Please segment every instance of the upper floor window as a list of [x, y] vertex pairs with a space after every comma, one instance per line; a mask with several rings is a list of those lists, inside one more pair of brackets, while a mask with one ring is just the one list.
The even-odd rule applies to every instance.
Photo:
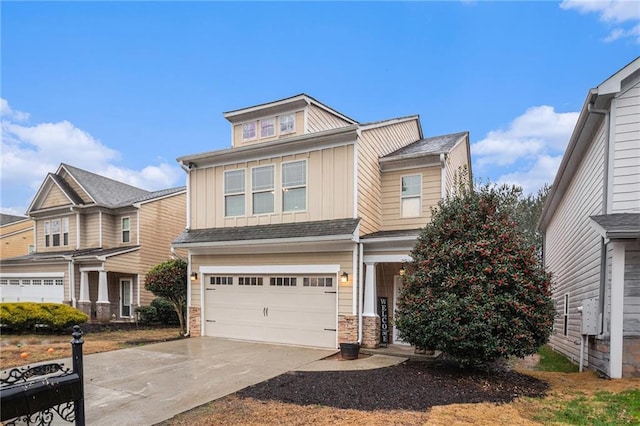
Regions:
[[224, 174], [224, 184], [225, 206], [225, 216], [229, 217], [232, 216], [241, 216], [245, 214], [245, 171], [243, 170], [236, 170], [226, 171]]
[[45, 247], [49, 247], [67, 246], [69, 237], [69, 218], [63, 218], [44, 222]]
[[263, 138], [267, 137], [271, 137], [275, 135], [275, 118], [267, 118], [269, 119], [264, 119], [260, 121], [260, 137]]
[[295, 132], [295, 114], [291, 114], [287, 115], [284, 115], [279, 117], [280, 130], [280, 134], [283, 134]]
[[283, 211], [297, 211], [306, 210], [306, 160], [287, 163], [282, 163], [282, 180], [283, 202], [282, 206]]
[[274, 213], [274, 165], [268, 165], [270, 166], [256, 167], [252, 169], [252, 174], [253, 214], [257, 214]]
[[256, 138], [256, 122], [254, 121], [255, 122], [250, 122], [242, 124], [242, 138], [244, 141], [254, 139]]
[[421, 216], [421, 175], [411, 175], [401, 177], [402, 182], [401, 193], [401, 217], [405, 218], [412, 217], [417, 217]]
[[130, 241], [130, 218], [128, 217], [124, 217], [121, 219], [122, 239], [122, 243], [129, 243]]

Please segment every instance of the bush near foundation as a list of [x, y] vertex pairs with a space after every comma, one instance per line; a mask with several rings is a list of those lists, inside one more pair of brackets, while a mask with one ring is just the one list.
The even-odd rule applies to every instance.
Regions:
[[179, 325], [179, 320], [173, 305], [168, 301], [162, 297], [158, 297], [152, 301], [150, 305], [137, 308], [137, 311], [140, 315], [140, 323], [147, 325], [159, 324], [169, 326]]
[[84, 323], [88, 321], [88, 316], [79, 310], [65, 304], [55, 303], [16, 302], [18, 303], [0, 303], [0, 324], [3, 328], [7, 328], [15, 332], [30, 332], [41, 328], [53, 331], [61, 331], [74, 325]]

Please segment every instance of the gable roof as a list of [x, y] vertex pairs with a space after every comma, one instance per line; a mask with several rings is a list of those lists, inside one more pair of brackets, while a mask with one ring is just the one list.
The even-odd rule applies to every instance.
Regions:
[[545, 230], [570, 184], [571, 180], [593, 140], [592, 135], [598, 125], [604, 118], [604, 113], [609, 113], [611, 106], [611, 99], [619, 92], [624, 89], [624, 85], [632, 79], [638, 78], [640, 71], [640, 56], [635, 59], [596, 87], [589, 90], [552, 185], [549, 191], [538, 225], [541, 230]]
[[[49, 173], [37, 193], [27, 211], [28, 213], [34, 210], [37, 200], [44, 195], [45, 188], [50, 184], [55, 184], [66, 196], [73, 205], [80, 206], [91, 204], [111, 208], [125, 207], [137, 203], [163, 197], [186, 190], [185, 186], [154, 191], [149, 191], [126, 184], [67, 164], [61, 163], [56, 173]], [[87, 203], [71, 186], [62, 176], [65, 172], [90, 199], [92, 203]]]
[[405, 146], [383, 157], [383, 158], [415, 156], [418, 155], [436, 155], [450, 152], [463, 138], [468, 136], [469, 131], [443, 135], [422, 139]]

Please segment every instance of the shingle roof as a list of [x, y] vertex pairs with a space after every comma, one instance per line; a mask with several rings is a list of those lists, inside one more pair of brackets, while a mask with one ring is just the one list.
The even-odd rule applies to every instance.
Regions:
[[171, 188], [152, 192], [149, 192], [141, 197], [137, 197], [131, 200], [127, 200], [123, 205], [128, 205], [132, 204], [146, 201], [170, 195], [179, 192], [186, 190], [186, 186], [179, 187]]
[[39, 253], [35, 253], [1, 260], [2, 264], [20, 263], [29, 262], [38, 262], [55, 260], [59, 260], [69, 256], [76, 258], [76, 257], [91, 256], [105, 256], [117, 254], [121, 252], [128, 252], [140, 247], [136, 245], [137, 246], [128, 246], [105, 249], [99, 248], [92, 248], [77, 250], [71, 250]]
[[589, 217], [604, 231], [604, 237], [613, 239], [617, 238], [628, 239], [640, 238], [640, 213], [617, 213], [615, 214], [610, 214]]
[[22, 216], [12, 215], [8, 214], [0, 213], [0, 225], [6, 225], [15, 222], [28, 219], [28, 217]]
[[407, 229], [403, 230], [380, 231], [365, 235], [360, 238], [363, 240], [375, 239], [390, 238], [399, 238], [403, 237], [414, 238], [420, 233], [421, 229]]
[[173, 241], [173, 245], [200, 243], [206, 243], [236, 241], [301, 238], [308, 237], [340, 236], [351, 235], [355, 232], [360, 219], [339, 219], [333, 220], [316, 221], [293, 223], [223, 228], [214, 228], [190, 230], [185, 231]]
[[401, 148], [383, 157], [384, 158], [396, 157], [409, 155], [422, 154], [433, 154], [448, 153], [462, 137], [468, 135], [468, 132], [461, 132], [427, 138], [422, 139]]

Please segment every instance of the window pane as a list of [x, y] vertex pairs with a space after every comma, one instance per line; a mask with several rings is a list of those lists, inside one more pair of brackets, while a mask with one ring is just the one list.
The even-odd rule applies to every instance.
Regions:
[[126, 230], [128, 231], [123, 231], [122, 236], [122, 241], [123, 243], [127, 243], [130, 242], [130, 231]]
[[274, 213], [274, 194], [271, 192], [261, 192], [253, 194], [253, 214]]
[[225, 172], [225, 194], [244, 192], [244, 170], [235, 170], [231, 171]]
[[419, 217], [421, 214], [420, 201], [420, 197], [414, 197], [402, 199], [402, 217]]
[[60, 233], [60, 222], [59, 220], [55, 220], [53, 221], [52, 222], [52, 232], [53, 234]]
[[280, 133], [289, 133], [294, 131], [295, 129], [295, 117], [293, 113], [289, 115], [282, 116], [279, 118], [280, 122]]
[[300, 188], [290, 189], [283, 192], [283, 211], [298, 211], [306, 209], [306, 188]]
[[69, 219], [67, 218], [63, 218], [62, 221], [62, 231], [66, 233], [70, 232], [69, 231]]
[[60, 246], [60, 235], [59, 233], [57, 234], [53, 234], [53, 246]]
[[244, 196], [242, 193], [241, 195], [225, 196], [225, 216], [240, 216], [244, 215]]
[[411, 176], [406, 176], [402, 177], [402, 196], [411, 196], [420, 195], [421, 178], [420, 175], [415, 175]]
[[243, 124], [242, 128], [243, 134], [243, 138], [244, 140], [251, 139], [255, 138], [256, 134], [256, 123], [254, 122], [250, 122], [252, 123], [247, 123]]
[[297, 161], [299, 162], [288, 163], [282, 164], [282, 170], [283, 178], [282, 176], [283, 187], [306, 185], [306, 161]]
[[274, 136], [275, 134], [275, 121], [274, 117], [269, 119], [261, 120], [260, 125], [261, 133], [261, 137], [267, 137]]
[[123, 218], [122, 221], [122, 228], [123, 230], [127, 230], [130, 229], [130, 218]]
[[270, 190], [274, 189], [274, 166], [266, 166], [264, 167], [257, 167], [252, 169], [252, 187], [253, 191]]

